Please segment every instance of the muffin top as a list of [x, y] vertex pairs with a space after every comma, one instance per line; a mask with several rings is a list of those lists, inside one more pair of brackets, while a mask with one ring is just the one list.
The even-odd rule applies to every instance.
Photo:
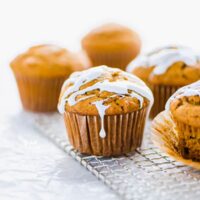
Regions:
[[33, 76], [57, 77], [64, 76], [62, 77], [66, 77], [68, 76], [73, 72], [78, 70], [82, 70], [88, 68], [90, 65], [89, 59], [83, 54], [77, 54], [70, 52], [67, 50], [63, 48], [53, 45], [40, 45], [32, 47], [29, 50], [24, 53], [16, 57], [11, 63], [11, 68], [12, 68], [14, 72], [28, 75]]
[[[72, 74], [69, 78], [64, 84], [62, 88], [59, 105], [58, 104], [58, 108], [61, 113], [64, 113], [65, 111], [77, 113], [84, 115], [99, 115], [103, 121], [104, 115], [111, 115], [127, 113], [135, 111], [146, 107], [150, 108], [153, 102], [153, 96], [149, 88], [145, 84], [145, 83], [135, 76], [116, 68], [110, 68], [106, 66], [99, 66], [80, 72], [76, 72]], [[104, 129], [101, 135], [105, 135]]]
[[135, 54], [135, 55], [139, 53], [141, 46], [141, 42], [139, 37], [137, 33], [130, 29], [124, 26], [117, 24], [113, 23], [109, 23], [99, 27], [93, 30], [85, 36], [82, 40], [82, 44], [83, 48], [89, 49], [101, 52], [111, 52], [109, 51], [116, 52], [126, 50], [130, 50], [136, 53]]
[[182, 86], [196, 81], [200, 79], [200, 62], [199, 58], [195, 52], [188, 47], [178, 46], [170, 46], [168, 47], [160, 48], [146, 55], [140, 55], [127, 66], [127, 71], [132, 73], [138, 76], [146, 82], [149, 83], [156, 84], [169, 85]]
[[173, 116], [176, 120], [189, 125], [196, 127], [200, 127], [200, 81], [198, 81], [194, 83], [181, 88], [174, 93], [170, 98], [166, 104], [166, 110], [170, 110]]

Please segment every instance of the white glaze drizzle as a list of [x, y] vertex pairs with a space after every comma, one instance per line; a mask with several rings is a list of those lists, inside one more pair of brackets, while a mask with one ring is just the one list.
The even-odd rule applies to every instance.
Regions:
[[171, 103], [174, 99], [178, 99], [184, 96], [188, 97], [191, 96], [200, 96], [200, 81], [196, 81], [198, 82], [195, 82], [189, 85], [183, 87], [177, 90], [168, 100], [165, 106], [165, 109], [168, 110], [170, 109], [170, 105]]
[[186, 47], [180, 46], [178, 47], [167, 47], [158, 49], [151, 53], [146, 55], [141, 55], [139, 56], [128, 65], [127, 70], [128, 72], [132, 72], [135, 68], [140, 67], [150, 67], [155, 66], [152, 72], [152, 74], [156, 75], [160, 75], [165, 73], [171, 65], [177, 62], [181, 61], [190, 66], [192, 66], [196, 65], [199, 60], [199, 58], [195, 52], [191, 49]]
[[108, 106], [103, 105], [104, 101], [105, 100], [100, 100], [102, 101], [98, 101], [91, 103], [95, 105], [98, 111], [99, 115], [101, 119], [101, 129], [99, 134], [101, 138], [105, 138], [106, 136], [106, 135], [104, 127], [104, 118], [106, 109], [110, 106], [106, 105]]
[[[145, 84], [145, 83], [135, 76], [115, 68], [111, 68], [104, 66], [97, 67], [91, 68], [82, 72], [76, 72], [72, 74], [69, 78], [63, 85], [62, 90], [63, 94], [60, 101], [58, 105], [58, 109], [60, 113], [65, 113], [65, 105], [67, 101], [70, 106], [72, 106], [83, 100], [87, 99], [94, 96], [93, 94], [86, 97], [82, 97], [77, 100], [76, 99], [77, 96], [85, 94], [87, 92], [92, 91], [98, 89], [100, 92], [105, 91], [114, 93], [117, 95], [123, 95], [121, 96], [128, 95], [137, 98], [140, 102], [140, 106], [144, 105], [143, 104], [143, 97], [147, 98], [150, 102], [149, 111], [153, 103], [153, 96], [151, 91]], [[93, 85], [83, 89], [80, 89], [81, 86], [91, 81], [103, 76], [108, 72], [111, 74], [119, 71], [121, 75], [127, 78], [127, 80], [118, 80], [111, 82], [105, 79], [94, 84]], [[109, 106], [109, 105], [104, 106], [104, 102], [108, 99], [112, 97], [108, 97], [107, 99], [101, 100], [91, 103], [96, 106], [98, 112], [101, 119], [101, 124], [100, 137], [104, 138], [106, 135], [104, 128], [104, 118], [106, 110]], [[66, 89], [65, 89], [68, 84], [72, 84]], [[133, 92], [129, 93], [129, 91], [130, 90]]]

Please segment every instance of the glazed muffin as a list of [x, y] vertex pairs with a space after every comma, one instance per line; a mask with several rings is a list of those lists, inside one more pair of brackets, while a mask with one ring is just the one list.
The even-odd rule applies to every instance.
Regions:
[[75, 149], [82, 153], [105, 156], [119, 155], [133, 151], [141, 145], [145, 121], [153, 101], [153, 96], [150, 89], [146, 85], [145, 83], [135, 76], [116, 68], [111, 68], [104, 66], [99, 66], [80, 72], [73, 73], [66, 81], [63, 86], [58, 107], [59, 111], [64, 114], [64, 118], [70, 143], [74, 146]]
[[168, 101], [166, 105], [166, 109], [171, 111], [170, 112], [173, 120], [177, 126], [177, 132], [178, 150], [181, 155], [185, 158], [196, 160], [200, 161], [200, 81], [199, 81], [192, 84], [179, 89]]
[[120, 68], [124, 70], [128, 63], [137, 56], [140, 51], [141, 46], [141, 42], [139, 37], [137, 33], [127, 27], [116, 24], [106, 24], [104, 25], [99, 27], [93, 30], [85, 36], [82, 40], [82, 47], [88, 54], [94, 66], [103, 65], [107, 65], [111, 67], [115, 67]]
[[11, 67], [14, 73], [17, 82], [20, 95], [23, 106], [26, 110], [41, 112], [56, 111], [59, 96], [62, 85], [66, 78], [74, 71], [86, 69], [90, 64], [88, 59], [86, 58], [83, 59], [84, 56], [79, 54], [77, 55], [68, 51], [65, 49], [57, 46], [51, 45], [39, 45], [31, 48], [26, 52], [20, 55], [14, 59], [11, 63]]
[[190, 49], [186, 47], [179, 46], [179, 47], [172, 46], [158, 49], [146, 55], [142, 55], [138, 57], [132, 62], [131, 62], [127, 68], [127, 71], [132, 73], [141, 78], [151, 88], [154, 95], [154, 99], [155, 99], [153, 107], [151, 112], [150, 117], [153, 118], [160, 112], [164, 110], [166, 102], [171, 95], [179, 88], [186, 85], [196, 81], [200, 79], [200, 62], [198, 56]]

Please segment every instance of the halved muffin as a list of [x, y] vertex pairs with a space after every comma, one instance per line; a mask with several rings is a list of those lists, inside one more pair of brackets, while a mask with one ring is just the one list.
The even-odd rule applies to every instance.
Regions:
[[178, 145], [178, 149], [181, 155], [185, 158], [196, 160], [200, 161], [200, 81], [197, 81], [197, 82], [179, 89], [168, 101], [166, 105], [166, 109], [169, 110], [175, 123], [176, 123], [178, 131], [177, 130]]

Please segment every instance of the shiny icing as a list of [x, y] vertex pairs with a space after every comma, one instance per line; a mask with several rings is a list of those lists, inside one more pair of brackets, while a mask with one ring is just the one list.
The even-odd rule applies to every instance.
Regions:
[[[150, 103], [149, 110], [153, 103], [153, 96], [151, 91], [145, 84], [145, 83], [135, 76], [115, 68], [110, 68], [106, 66], [95, 67], [81, 72], [75, 72], [67, 79], [63, 85], [62, 90], [63, 94], [60, 101], [58, 105], [58, 109], [60, 113], [65, 113], [65, 107], [66, 101], [71, 107], [79, 102], [91, 97], [95, 95], [94, 94], [84, 97], [77, 99], [76, 97], [90, 91], [97, 89], [101, 92], [104, 91], [115, 93], [113, 96], [119, 96], [117, 95], [123, 96], [128, 95], [137, 98], [140, 102], [140, 106], [144, 105], [143, 104], [144, 97], [148, 99]], [[100, 81], [84, 89], [80, 89], [81, 86], [87, 83], [104, 76], [108, 72], [111, 74], [116, 72], [120, 72], [122, 76], [126, 77], [128, 80], [118, 80], [111, 82], [108, 80], [103, 80], [99, 79]], [[101, 120], [101, 124], [100, 137], [104, 138], [106, 135], [104, 127], [104, 117], [107, 109], [110, 105], [104, 105], [104, 102], [108, 99], [104, 99], [99, 101], [93, 102], [97, 109]], [[65, 89], [70, 83], [72, 85]], [[131, 90], [131, 93], [128, 91]]]
[[198, 81], [196, 82], [191, 84], [183, 87], [177, 90], [168, 100], [165, 106], [165, 109], [168, 110], [170, 109], [170, 105], [171, 103], [174, 99], [178, 99], [184, 96], [188, 97], [189, 96], [200, 96], [200, 81]]
[[141, 55], [139, 56], [128, 65], [127, 70], [128, 72], [132, 72], [135, 68], [140, 67], [150, 67], [154, 66], [154, 68], [152, 72], [152, 74], [156, 75], [160, 75], [165, 73], [171, 65], [177, 62], [181, 61], [190, 66], [193, 66], [197, 64], [199, 60], [199, 58], [195, 52], [189, 48], [187, 47], [179, 46], [181, 47], [167, 47], [158, 49], [149, 54], [145, 55]]

